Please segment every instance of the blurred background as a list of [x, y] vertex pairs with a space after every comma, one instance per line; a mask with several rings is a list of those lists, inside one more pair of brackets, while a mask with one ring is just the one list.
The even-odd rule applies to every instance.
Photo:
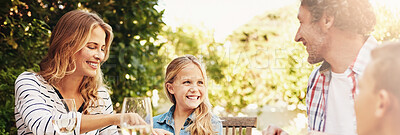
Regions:
[[[307, 53], [301, 43], [295, 43], [293, 39], [299, 25], [296, 17], [300, 0], [200, 0], [67, 0], [1, 0], [0, 8], [0, 96], [0, 134], [16, 134], [14, 114], [14, 82], [17, 76], [24, 71], [39, 71], [39, 63], [47, 52], [48, 44], [52, 29], [62, 15], [71, 10], [80, 9], [97, 12], [103, 19], [113, 27], [115, 37], [112, 44], [110, 58], [102, 67], [107, 83], [110, 87], [115, 111], [119, 113], [123, 97], [149, 96], [153, 99], [154, 115], [165, 113], [172, 104], [168, 100], [165, 95], [163, 85], [165, 68], [172, 59], [187, 54], [191, 54], [201, 59], [207, 70], [209, 95], [213, 108], [213, 112], [219, 116], [258, 116], [257, 127], [252, 133], [257, 134], [269, 124], [278, 125], [291, 134], [301, 134], [306, 132], [307, 122], [305, 99], [308, 78], [311, 71], [316, 65], [307, 64]], [[379, 41], [397, 40], [400, 36], [400, 3], [394, 0], [370, 0], [374, 7], [377, 15], [377, 24], [372, 35]]]

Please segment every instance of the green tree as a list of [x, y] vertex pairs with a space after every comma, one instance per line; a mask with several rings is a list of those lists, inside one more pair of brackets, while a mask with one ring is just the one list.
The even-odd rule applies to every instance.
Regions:
[[308, 76], [314, 66], [307, 64], [305, 50], [301, 44], [294, 42], [292, 38], [296, 33], [298, 25], [296, 18], [297, 11], [295, 6], [291, 6], [263, 14], [254, 18], [248, 23], [236, 30], [229, 38], [229, 40], [232, 44], [232, 53], [235, 58], [238, 68], [244, 69], [243, 71], [239, 71], [236, 78], [243, 78], [244, 82], [248, 82], [254, 84], [254, 87], [249, 87], [245, 83], [241, 83], [242, 89], [251, 89], [248, 91], [255, 91], [243, 102], [254, 103], [260, 106], [268, 104], [274, 104], [279, 101], [283, 101], [289, 105], [297, 106], [305, 103], [305, 92]]
[[[209, 95], [211, 102], [214, 106], [220, 106], [224, 108], [227, 113], [220, 115], [237, 114], [243, 111], [242, 109], [250, 104], [256, 104], [260, 107], [267, 105], [275, 105], [280, 102], [285, 107], [292, 109], [296, 109], [305, 110], [305, 97], [308, 78], [311, 72], [317, 65], [310, 65], [307, 61], [308, 54], [302, 44], [294, 42], [294, 38], [299, 24], [297, 19], [298, 5], [294, 5], [273, 11], [269, 11], [254, 18], [246, 24], [238, 28], [230, 35], [225, 43], [218, 43], [214, 41], [212, 31], [207, 31], [207, 29], [186, 24], [176, 28], [168, 28], [161, 34], [165, 39], [165, 44], [160, 51], [160, 54], [167, 56], [167, 62], [176, 57], [186, 54], [190, 54], [195, 55], [201, 58], [205, 64], [209, 78]], [[399, 38], [400, 25], [398, 23], [400, 18], [395, 16], [396, 14], [383, 7], [378, 7], [376, 11], [377, 13], [377, 25], [373, 34], [379, 41], [388, 40]]]
[[373, 33], [372, 31], [372, 35], [379, 41], [391, 41], [398, 40], [400, 37], [400, 17], [398, 16], [400, 13], [400, 11], [398, 10], [390, 10], [383, 6], [379, 6], [375, 8], [377, 23], [377, 24]]
[[[27, 70], [34, 71], [39, 71], [39, 62], [47, 52], [48, 42], [52, 29], [62, 15], [69, 11], [77, 9], [82, 9], [96, 12], [108, 23], [113, 27], [115, 37], [111, 49], [110, 58], [102, 67], [108, 83], [113, 93], [112, 96], [113, 102], [117, 104], [123, 100], [123, 97], [130, 96], [141, 96], [145, 95], [150, 96], [152, 90], [161, 87], [161, 71], [162, 65], [157, 63], [162, 59], [157, 53], [162, 44], [154, 44], [160, 29], [164, 24], [161, 19], [163, 13], [156, 10], [158, 0], [119, 0], [115, 1], [103, 0], [69, 0], [47, 1], [41, 0], [37, 1], [23, 0], [7, 0], [0, 2], [0, 57], [0, 78], [1, 82], [0, 87], [0, 92], [3, 96], [0, 98], [0, 102], [6, 103], [0, 106], [0, 134], [16, 134], [16, 130], [14, 116], [14, 82], [17, 76], [22, 72]], [[119, 106], [114, 106], [117, 110]]]

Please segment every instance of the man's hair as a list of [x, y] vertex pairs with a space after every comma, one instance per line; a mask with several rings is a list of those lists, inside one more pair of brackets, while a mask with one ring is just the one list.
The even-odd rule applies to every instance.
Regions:
[[301, 5], [307, 8], [311, 12], [312, 18], [312, 22], [319, 21], [324, 14], [330, 16], [334, 16], [334, 26], [342, 30], [352, 32], [363, 35], [367, 35], [372, 32], [374, 27], [376, 23], [376, 19], [374, 11], [371, 5], [368, 0], [301, 0]]
[[392, 43], [387, 43], [378, 48], [374, 49], [371, 53], [371, 61], [368, 66], [370, 73], [375, 85], [374, 90], [377, 90], [384, 89], [388, 91], [398, 97], [400, 96], [400, 89], [398, 86], [400, 79], [400, 56], [399, 58], [400, 50], [400, 42], [390, 42]]

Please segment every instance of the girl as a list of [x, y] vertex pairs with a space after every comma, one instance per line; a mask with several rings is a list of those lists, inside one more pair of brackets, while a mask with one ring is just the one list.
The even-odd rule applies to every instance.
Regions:
[[186, 55], [188, 56], [179, 57], [173, 60], [168, 66], [166, 70], [165, 81], [165, 89], [169, 99], [174, 104], [167, 113], [160, 115], [154, 117], [154, 128], [159, 128], [164, 129], [178, 135], [207, 135], [222, 134], [222, 124], [219, 118], [211, 114], [211, 104], [209, 103], [207, 87], [206, 80], [207, 82], [206, 73], [197, 58], [191, 55]]

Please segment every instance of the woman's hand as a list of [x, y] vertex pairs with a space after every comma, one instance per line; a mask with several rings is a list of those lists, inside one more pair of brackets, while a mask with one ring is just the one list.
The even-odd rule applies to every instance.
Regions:
[[153, 134], [156, 135], [174, 135], [172, 133], [163, 129], [153, 129]]

